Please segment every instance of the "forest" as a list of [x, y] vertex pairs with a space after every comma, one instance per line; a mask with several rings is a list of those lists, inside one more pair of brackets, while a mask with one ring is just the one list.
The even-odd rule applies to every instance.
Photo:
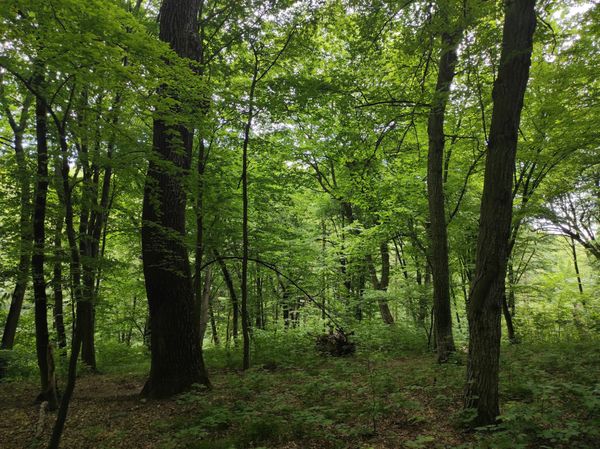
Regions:
[[595, 0], [1, 0], [0, 9], [0, 449], [243, 449], [247, 448], [310, 449], [597, 449], [600, 443], [600, 7]]

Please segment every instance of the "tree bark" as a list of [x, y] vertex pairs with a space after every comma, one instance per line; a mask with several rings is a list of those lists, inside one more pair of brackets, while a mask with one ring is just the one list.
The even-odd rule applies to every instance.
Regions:
[[[390, 262], [388, 244], [385, 242], [380, 245], [381, 262], [382, 261], [381, 279], [378, 279], [375, 267], [370, 254], [366, 259], [369, 272], [371, 277], [371, 281], [375, 289], [386, 293], [389, 285]], [[381, 317], [385, 324], [394, 324], [394, 320], [387, 302], [384, 298], [377, 298], [378, 305]]]
[[67, 344], [64, 320], [64, 307], [62, 283], [62, 261], [63, 257], [62, 244], [62, 233], [64, 218], [61, 206], [60, 211], [56, 218], [55, 232], [54, 237], [54, 251], [53, 274], [52, 284], [54, 300], [53, 312], [54, 316], [54, 323], [57, 334], [57, 343], [60, 350], [65, 349]]
[[212, 271], [210, 266], [206, 268], [206, 273], [201, 294], [199, 305], [199, 338], [202, 347], [202, 345], [208, 324], [209, 320], [209, 308], [211, 292], [212, 282]]
[[[199, 328], [195, 318], [194, 294], [188, 252], [184, 241], [185, 229], [186, 192], [181, 178], [189, 173], [193, 139], [193, 132], [182, 123], [172, 123], [177, 111], [172, 111], [172, 115], [167, 118], [155, 117], [153, 125], [153, 155], [150, 160], [145, 183], [142, 219], [142, 241], [143, 263], [150, 317], [151, 341], [151, 370], [142, 394], [151, 397], [166, 397], [185, 391], [195, 383], [210, 385], [204, 364], [199, 338]], [[160, 9], [160, 26], [159, 39], [168, 43], [179, 56], [196, 59], [199, 47], [197, 18], [200, 0], [165, 0]], [[161, 93], [166, 96], [168, 88], [163, 86]]]
[[243, 211], [242, 224], [242, 264], [241, 287], [241, 303], [243, 346], [243, 370], [249, 369], [250, 364], [249, 333], [248, 296], [248, 259], [249, 255], [248, 214], [248, 150], [254, 112], [254, 102], [256, 85], [258, 80], [258, 58], [255, 52], [255, 62], [253, 74], [249, 92], [249, 102], [247, 114], [247, 119], [244, 130], [244, 136], [242, 152], [242, 207]]
[[503, 295], [502, 300], [502, 311], [505, 319], [507, 330], [508, 338], [510, 343], [516, 343], [517, 341], [513, 323], [512, 316], [510, 312], [506, 295]]
[[[35, 111], [37, 150], [37, 175], [35, 189], [33, 211], [33, 248], [31, 264], [35, 306], [35, 327], [37, 360], [40, 372], [41, 390], [39, 400], [48, 401], [48, 410], [55, 410], [58, 404], [56, 386], [49, 377], [49, 367], [53, 364], [48, 358], [49, 352], [49, 339], [47, 315], [47, 303], [46, 286], [44, 274], [45, 253], [45, 229], [46, 205], [48, 186], [48, 154], [47, 131], [47, 111], [45, 102], [37, 97]], [[38, 80], [38, 85], [42, 82]]]
[[238, 337], [239, 319], [239, 312], [237, 296], [231, 275], [224, 260], [220, 257], [219, 253], [215, 249], [214, 255], [218, 262], [222, 272], [222, 274], [229, 292], [231, 302], [232, 312], [232, 336], [234, 340], [234, 344], [236, 342]]
[[9, 311], [5, 324], [0, 349], [13, 349], [15, 338], [30, 272], [32, 234], [31, 223], [31, 202], [30, 181], [23, 145], [23, 134], [25, 130], [31, 98], [27, 97], [24, 103], [18, 125], [7, 109], [7, 116], [14, 135], [14, 147], [18, 173], [20, 201], [19, 232], [19, 260], [17, 268], [17, 277], [11, 300]]
[[505, 279], [512, 213], [512, 190], [520, 117], [531, 64], [532, 42], [536, 23], [535, 10], [535, 0], [506, 0], [505, 5], [505, 16], [501, 57], [498, 75], [493, 88], [493, 109], [484, 179], [483, 195], [481, 205], [475, 276], [471, 287], [468, 310], [469, 328], [469, 350], [465, 396], [465, 407], [477, 411], [472, 423], [475, 426], [494, 424], [499, 414], [498, 382], [501, 329], [500, 317], [505, 286]]
[[429, 142], [427, 182], [429, 211], [431, 224], [429, 229], [431, 240], [431, 264], [433, 279], [433, 299], [434, 321], [438, 362], [443, 363], [447, 361], [449, 356], [455, 349], [452, 331], [452, 320], [450, 298], [447, 227], [445, 208], [443, 170], [445, 138], [444, 127], [445, 113], [451, 85], [454, 78], [457, 59], [457, 48], [462, 35], [462, 30], [451, 33], [442, 33], [442, 47], [438, 70], [438, 76], [428, 122], [428, 132]]
[[220, 341], [217, 328], [215, 316], [214, 312], [213, 301], [209, 302], [209, 314], [211, 326], [212, 334], [212, 339], [215, 346], [219, 346], [220, 345]]
[[583, 294], [583, 287], [581, 275], [580, 273], [578, 261], [576, 247], [574, 239], [572, 237], [568, 240], [570, 240], [570, 245], [571, 249], [574, 268], [576, 274], [578, 285], [578, 289], [580, 294]]

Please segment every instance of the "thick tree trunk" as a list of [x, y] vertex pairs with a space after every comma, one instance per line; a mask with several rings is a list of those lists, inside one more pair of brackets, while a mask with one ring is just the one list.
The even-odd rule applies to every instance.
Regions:
[[428, 174], [427, 179], [429, 210], [431, 225], [429, 230], [431, 238], [431, 263], [433, 278], [433, 303], [436, 343], [439, 363], [444, 363], [455, 349], [452, 331], [452, 320], [450, 298], [447, 229], [443, 181], [443, 168], [445, 137], [444, 128], [445, 112], [451, 85], [454, 78], [457, 59], [457, 48], [463, 32], [442, 33], [442, 47], [438, 70], [438, 77], [428, 123], [429, 148], [428, 159]]
[[472, 424], [476, 426], [495, 424], [499, 412], [498, 383], [501, 328], [500, 323], [512, 214], [512, 183], [514, 174], [519, 122], [531, 63], [532, 43], [536, 23], [535, 10], [535, 0], [506, 0], [505, 5], [505, 17], [501, 60], [493, 91], [493, 109], [484, 179], [484, 188], [481, 206], [475, 277], [471, 287], [468, 311], [469, 327], [469, 350], [465, 396], [465, 407], [475, 409], [476, 415]]
[[45, 250], [45, 227], [46, 205], [48, 186], [48, 157], [46, 105], [44, 101], [38, 98], [36, 102], [35, 114], [36, 124], [37, 154], [37, 174], [34, 198], [33, 213], [33, 240], [34, 244], [31, 262], [35, 307], [36, 353], [40, 372], [41, 388], [40, 399], [48, 402], [48, 408], [53, 411], [57, 406], [56, 386], [49, 377], [49, 369], [53, 362], [48, 359], [49, 351], [49, 339], [47, 315], [47, 303], [46, 286], [44, 274]]
[[[151, 371], [142, 393], [151, 397], [167, 397], [185, 390], [195, 383], [210, 385], [205, 368], [199, 338], [199, 328], [195, 318], [194, 294], [188, 252], [184, 241], [185, 225], [186, 194], [184, 184], [181, 179], [189, 172], [193, 138], [193, 132], [183, 124], [172, 123], [173, 115], [166, 119], [155, 117], [153, 127], [153, 155], [149, 163], [144, 192], [142, 234], [143, 266], [149, 307], [151, 335]], [[197, 37], [199, 0], [164, 0], [160, 10], [160, 39], [169, 44], [179, 56], [196, 59], [199, 46]], [[163, 87], [162, 92], [166, 96], [167, 87]]]

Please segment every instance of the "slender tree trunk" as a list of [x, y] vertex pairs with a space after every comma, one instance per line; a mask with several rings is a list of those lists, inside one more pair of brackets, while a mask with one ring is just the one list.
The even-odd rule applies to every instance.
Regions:
[[19, 184], [20, 205], [19, 228], [19, 262], [17, 268], [17, 277], [11, 300], [9, 311], [5, 323], [0, 349], [13, 349], [15, 337], [30, 273], [32, 234], [31, 223], [31, 193], [30, 176], [28, 172], [23, 145], [23, 135], [27, 122], [28, 110], [32, 100], [27, 96], [23, 107], [18, 125], [8, 110], [7, 114], [14, 136], [14, 143], [15, 157], [17, 164]]
[[260, 275], [259, 265], [257, 262], [256, 267], [256, 275], [255, 279], [256, 291], [256, 313], [255, 324], [257, 329], [264, 329], [263, 299], [263, 290], [262, 285], [263, 281]]
[[241, 287], [241, 303], [243, 346], [243, 370], [249, 369], [250, 363], [249, 334], [248, 297], [248, 267], [249, 247], [248, 224], [248, 149], [254, 111], [254, 99], [258, 73], [258, 60], [256, 59], [249, 95], [248, 115], [244, 131], [244, 136], [242, 158], [242, 206], [243, 210], [242, 229], [242, 264]]
[[37, 148], [37, 174], [34, 198], [33, 213], [33, 240], [34, 244], [31, 263], [35, 305], [35, 322], [37, 359], [40, 372], [41, 388], [39, 399], [48, 402], [48, 408], [52, 410], [56, 409], [58, 402], [55, 383], [49, 377], [49, 369], [53, 362], [47, 359], [50, 353], [47, 314], [47, 305], [46, 286], [44, 274], [45, 250], [45, 226], [47, 193], [49, 184], [48, 175], [47, 112], [45, 102], [37, 97], [35, 112]]
[[202, 283], [202, 263], [204, 252], [204, 219], [203, 200], [204, 180], [205, 158], [205, 147], [203, 137], [199, 135], [199, 151], [197, 165], [197, 186], [195, 210], [196, 216], [196, 236], [194, 270], [194, 288], [196, 312], [196, 317], [197, 321], [200, 326], [201, 341], [204, 334], [202, 327], [203, 302], [204, 298]]
[[[79, 311], [76, 311], [76, 320], [74, 323], [73, 336], [71, 346], [71, 353], [69, 363], [67, 378], [67, 382], [57, 415], [50, 440], [47, 449], [58, 449], [66, 420], [69, 406], [75, 387], [77, 368], [77, 362], [79, 357], [81, 346], [81, 336], [79, 329], [80, 324], [78, 323]], [[82, 303], [80, 301], [78, 305]]]
[[202, 346], [202, 344], [210, 316], [209, 315], [209, 308], [211, 292], [212, 282], [212, 273], [211, 266], [206, 268], [206, 273], [203, 284], [203, 288], [201, 294], [199, 306], [199, 337]]
[[[210, 385], [204, 364], [199, 338], [199, 328], [195, 318], [194, 294], [188, 252], [184, 241], [185, 231], [186, 191], [181, 178], [187, 175], [189, 170], [194, 133], [183, 124], [173, 123], [175, 111], [167, 118], [155, 117], [153, 125], [153, 155], [149, 163], [144, 192], [142, 219], [142, 241], [143, 263], [150, 317], [151, 339], [151, 371], [141, 394], [152, 397], [166, 397], [182, 392], [195, 383]], [[159, 19], [160, 27], [159, 38], [170, 45], [179, 56], [197, 59], [199, 46], [197, 17], [201, 0], [164, 0], [160, 9]], [[168, 96], [169, 87], [164, 86], [161, 90], [162, 95]]]
[[216, 322], [213, 304], [213, 301], [209, 301], [209, 314], [211, 326], [212, 334], [212, 339], [215, 346], [219, 346], [220, 342]]
[[282, 309], [282, 317], [284, 321], [284, 329], [288, 330], [290, 323], [290, 310], [289, 299], [290, 295], [289, 290], [281, 278], [278, 273], [277, 277], [282, 293], [281, 303]]
[[215, 249], [214, 255], [218, 262], [220, 266], [222, 273], [224, 279], [229, 292], [231, 302], [232, 314], [232, 336], [234, 340], [234, 343], [237, 342], [238, 334], [239, 310], [237, 296], [231, 275], [224, 260], [220, 257], [219, 253]]
[[[373, 286], [377, 290], [384, 292], [387, 292], [389, 284], [390, 262], [388, 244], [385, 242], [380, 245], [381, 262], [382, 261], [381, 279], [378, 279], [376, 270], [370, 254], [366, 259], [367, 264]], [[385, 324], [394, 324], [394, 319], [392, 315], [387, 301], [383, 298], [378, 298], [378, 305], [381, 317]]]
[[502, 311], [505, 319], [507, 330], [508, 338], [510, 343], [516, 343], [517, 341], [512, 318], [509, 308], [507, 299], [505, 294], [502, 298]]
[[52, 283], [54, 300], [53, 312], [54, 314], [54, 322], [57, 334], [57, 342], [59, 349], [63, 350], [67, 344], [64, 320], [64, 303], [62, 283], [62, 262], [63, 258], [62, 243], [62, 232], [64, 220], [64, 216], [62, 211], [62, 207], [59, 207], [59, 213], [57, 214], [56, 221], [54, 239], [54, 252], [53, 275]]
[[573, 263], [577, 279], [578, 285], [578, 289], [580, 294], [583, 294], [583, 287], [581, 275], [580, 273], [578, 261], [576, 247], [574, 239], [571, 236], [570, 241], [570, 243], [572, 255]]
[[443, 168], [445, 137], [444, 130], [445, 113], [451, 85], [454, 78], [457, 59], [457, 48], [463, 32], [458, 32], [442, 34], [442, 47], [438, 70], [438, 77], [428, 123], [429, 148], [428, 159], [428, 174], [427, 178], [429, 209], [431, 224], [429, 229], [431, 238], [431, 262], [433, 278], [433, 300], [435, 331], [438, 360], [439, 363], [444, 363], [455, 349], [452, 331], [452, 320], [449, 287], [448, 247], [443, 178]]
[[503, 295], [505, 290], [505, 279], [512, 213], [512, 190], [520, 117], [531, 64], [532, 42], [536, 23], [535, 0], [506, 0], [505, 5], [505, 15], [502, 50], [498, 74], [493, 91], [493, 109], [484, 179], [484, 187], [481, 205], [475, 276], [471, 287], [468, 311], [469, 327], [469, 350], [465, 396], [465, 407], [477, 411], [472, 424], [476, 426], [494, 424], [499, 414], [498, 382], [501, 329], [500, 322]]

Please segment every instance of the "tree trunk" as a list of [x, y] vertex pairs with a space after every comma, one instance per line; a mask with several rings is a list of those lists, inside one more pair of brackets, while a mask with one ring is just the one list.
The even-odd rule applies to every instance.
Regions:
[[32, 234], [31, 223], [31, 203], [30, 180], [23, 145], [23, 135], [27, 122], [28, 110], [31, 103], [30, 96], [25, 101], [21, 114], [21, 119], [18, 125], [7, 110], [8, 119], [14, 134], [14, 140], [15, 158], [17, 163], [19, 183], [20, 205], [19, 228], [19, 262], [17, 268], [17, 277], [11, 300], [9, 311], [5, 323], [0, 349], [13, 349], [15, 338], [30, 272]]
[[[79, 331], [79, 310], [77, 310], [76, 317], [74, 324], [73, 336], [71, 344], [71, 354], [69, 360], [68, 372], [67, 377], [67, 382], [54, 425], [49, 443], [47, 449], [59, 449], [60, 441], [66, 420], [69, 406], [75, 387], [77, 368], [77, 363], [81, 347], [81, 334]], [[82, 303], [79, 301], [78, 306]]]
[[445, 113], [451, 85], [454, 78], [457, 59], [457, 48], [463, 32], [458, 32], [442, 34], [442, 46], [436, 88], [433, 98], [428, 123], [429, 148], [427, 181], [429, 209], [431, 225], [429, 229], [431, 240], [431, 265], [433, 277], [433, 299], [434, 321], [438, 362], [443, 363], [447, 361], [449, 356], [455, 349], [452, 331], [452, 320], [449, 287], [449, 275], [447, 229], [443, 181], [443, 168], [445, 137], [444, 130]]
[[581, 275], [580, 273], [578, 261], [576, 247], [574, 239], [570, 236], [570, 243], [571, 249], [574, 268], [576, 274], [578, 285], [578, 289], [580, 294], [583, 294], [583, 287]]
[[209, 308], [211, 292], [212, 280], [212, 274], [211, 265], [206, 269], [206, 273], [201, 294], [199, 305], [199, 336], [201, 347], [204, 337], [209, 320]]
[[507, 330], [508, 338], [510, 343], [517, 343], [517, 340], [514, 328], [512, 317], [510, 312], [506, 295], [503, 295], [502, 300], [502, 311], [505, 319]]
[[481, 205], [475, 276], [471, 287], [468, 311], [469, 327], [469, 350], [465, 396], [465, 407], [477, 411], [472, 424], [476, 426], [495, 424], [499, 412], [498, 383], [501, 328], [500, 317], [505, 286], [505, 278], [512, 212], [512, 183], [514, 174], [519, 122], [531, 63], [532, 43], [536, 23], [535, 10], [535, 0], [506, 0], [502, 50], [498, 75], [493, 90], [493, 109], [484, 179], [484, 187]]
[[[142, 245], [144, 274], [149, 307], [151, 336], [151, 365], [150, 374], [142, 392], [146, 397], [166, 397], [185, 391], [195, 383], [210, 385], [205, 368], [199, 338], [199, 329], [195, 317], [194, 293], [188, 253], [184, 240], [185, 232], [186, 191], [182, 178], [189, 172], [194, 132], [181, 123], [172, 123], [178, 111], [172, 111], [168, 117], [155, 117], [153, 125], [153, 154], [150, 160], [145, 183], [142, 219]], [[162, 3], [159, 16], [160, 26], [159, 39], [168, 43], [179, 56], [197, 59], [198, 46], [197, 23], [200, 0], [166, 0]], [[161, 94], [167, 96], [169, 88], [163, 86]]]
[[243, 370], [249, 369], [250, 363], [249, 338], [248, 292], [248, 268], [249, 246], [248, 221], [248, 150], [254, 112], [254, 102], [255, 92], [258, 76], [258, 60], [255, 52], [255, 62], [252, 80], [249, 93], [249, 102], [247, 114], [247, 119], [244, 130], [244, 136], [242, 152], [242, 207], [243, 211], [242, 226], [242, 263], [241, 286], [241, 303], [243, 346]]
[[228, 289], [230, 297], [232, 310], [232, 336], [234, 340], [234, 343], [237, 342], [238, 332], [239, 312], [237, 296], [233, 282], [232, 278], [226, 265], [224, 260], [220, 257], [219, 253], [215, 249], [214, 254], [220, 266], [222, 273], [224, 279]]
[[45, 250], [45, 227], [46, 205], [48, 186], [48, 154], [46, 105], [42, 99], [37, 98], [35, 112], [37, 148], [37, 174], [34, 198], [33, 213], [33, 249], [31, 265], [35, 305], [35, 327], [37, 360], [40, 372], [41, 387], [40, 400], [47, 401], [49, 410], [54, 410], [57, 406], [56, 386], [49, 377], [49, 369], [53, 362], [48, 359], [49, 349], [49, 338], [47, 316], [47, 305], [46, 286], [44, 274]]
[[[204, 181], [205, 159], [205, 147], [203, 137], [199, 135], [199, 151], [197, 165], [197, 186], [195, 210], [196, 216], [196, 239], [194, 251], [195, 252], [194, 269], [194, 290], [196, 311], [195, 315], [200, 328], [200, 338], [202, 343], [203, 336], [206, 329], [202, 330], [202, 322], [204, 293], [202, 285], [202, 263], [204, 252], [204, 220], [203, 199]], [[210, 275], [207, 270], [207, 276], [205, 282], [210, 282], [208, 280]], [[208, 302], [205, 307], [208, 309]]]
[[64, 322], [64, 307], [62, 283], [62, 261], [63, 257], [62, 244], [62, 231], [64, 220], [64, 216], [62, 211], [62, 207], [58, 206], [60, 211], [56, 217], [56, 221], [54, 239], [54, 252], [53, 275], [52, 283], [54, 300], [53, 312], [54, 316], [54, 322], [57, 334], [57, 342], [59, 349], [63, 350], [67, 344]]
[[211, 326], [212, 334], [212, 339], [215, 346], [219, 346], [220, 342], [220, 341], [217, 328], [215, 316], [214, 312], [213, 301], [209, 302], [209, 314]]
[[[379, 291], [386, 292], [389, 285], [389, 280], [390, 264], [388, 244], [385, 242], [380, 245], [380, 251], [382, 263], [381, 280], [378, 279], [375, 267], [372, 259], [370, 255], [366, 258], [368, 269], [370, 273], [372, 283], [374, 288]], [[384, 298], [378, 298], [378, 305], [381, 317], [385, 324], [394, 324], [394, 320], [387, 302]]]
[[255, 310], [256, 314], [255, 321], [255, 325], [257, 329], [264, 329], [263, 291], [263, 281], [260, 275], [259, 265], [257, 262], [256, 267], [256, 274], [255, 278], [256, 292], [256, 299]]

